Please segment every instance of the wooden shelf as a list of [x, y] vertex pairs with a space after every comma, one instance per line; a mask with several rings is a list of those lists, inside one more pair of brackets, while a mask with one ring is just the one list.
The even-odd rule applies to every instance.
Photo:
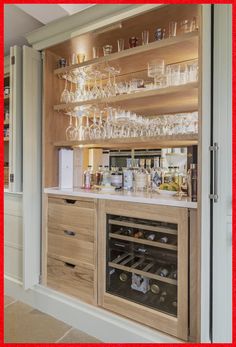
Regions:
[[147, 148], [151, 149], [171, 147], [186, 147], [194, 145], [197, 145], [198, 141], [198, 134], [187, 134], [189, 135], [161, 136], [153, 137], [149, 138], [145, 137], [131, 138], [123, 138], [113, 139], [97, 140], [75, 141], [63, 141], [55, 142], [54, 145], [56, 147], [69, 147], [74, 148], [72, 147], [91, 148], [117, 148], [117, 149], [121, 148], [126, 149], [133, 148], [137, 148], [143, 149]]
[[147, 245], [154, 247], [155, 247], [177, 251], [177, 246], [175, 245], [170, 244], [166, 243], [162, 243], [157, 241], [152, 241], [145, 239], [132, 237], [130, 236], [123, 235], [116, 233], [109, 233], [109, 237], [116, 239], [128, 241], [137, 243]]
[[4, 121], [4, 125], [9, 125], [9, 119], [8, 121]]
[[77, 68], [84, 67], [91, 65], [115, 61], [120, 65], [122, 74], [126, 74], [135, 71], [139, 70], [147, 69], [147, 62], [160, 57], [164, 59], [166, 64], [169, 64], [189, 60], [196, 59], [198, 55], [198, 31], [179, 35], [173, 38], [168, 38], [158, 41], [152, 42], [146, 45], [138, 46], [134, 48], [126, 49], [120, 52], [113, 53], [105, 57], [101, 57], [63, 68], [55, 69], [53, 74], [60, 75], [70, 72]]
[[9, 137], [4, 137], [4, 142], [9, 142]]
[[6, 102], [10, 100], [10, 95], [4, 95], [4, 102]]
[[183, 85], [167, 87], [166, 88], [151, 90], [147, 90], [130, 94], [125, 94], [107, 98], [83, 101], [65, 104], [59, 104], [54, 106], [54, 111], [63, 111], [73, 109], [76, 107], [86, 105], [111, 105], [120, 106], [124, 109], [136, 112], [142, 115], [156, 115], [165, 113], [197, 111], [198, 105], [198, 82]]
[[[125, 271], [132, 273], [134, 273], [142, 276], [160, 281], [166, 283], [177, 285], [177, 280], [171, 278], [165, 277], [163, 277], [155, 273], [153, 273], [146, 271], [140, 270], [135, 267], [135, 265], [131, 266], [126, 266], [121, 264], [127, 260], [124, 259], [129, 257], [129, 260], [131, 260], [132, 256], [132, 254], [127, 253], [122, 256], [117, 257], [119, 258], [113, 260], [112, 262], [108, 262], [108, 266]], [[140, 256], [140, 260], [145, 259], [143, 256]], [[133, 256], [133, 258], [135, 257], [137, 258], [138, 256]], [[150, 260], [150, 263], [154, 263]], [[119, 261], [120, 263], [120, 264], [118, 263]]]
[[143, 224], [135, 223], [121, 220], [121, 221], [114, 219], [109, 219], [108, 222], [109, 224], [114, 225], [124, 226], [134, 228], [138, 228], [149, 231], [174, 235], [177, 235], [177, 230], [172, 229], [162, 226], [155, 226]]

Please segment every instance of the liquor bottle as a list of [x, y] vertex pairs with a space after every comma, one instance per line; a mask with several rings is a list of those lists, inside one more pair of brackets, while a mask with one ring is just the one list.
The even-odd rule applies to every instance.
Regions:
[[111, 177], [110, 173], [109, 168], [110, 167], [106, 166], [104, 168], [102, 180], [102, 185], [106, 186], [110, 186], [111, 182]]
[[175, 271], [172, 271], [170, 277], [177, 280], [177, 270], [173, 270]]
[[167, 168], [165, 168], [164, 163], [165, 158], [161, 157], [160, 160], [160, 166], [161, 176], [162, 180], [161, 178], [161, 183], [164, 183], [164, 178], [166, 171], [167, 173]]
[[147, 190], [150, 191], [151, 189], [151, 170], [152, 172], [151, 165], [151, 159], [146, 159], [146, 163], [147, 179]]
[[121, 274], [120, 272], [119, 278], [121, 282], [126, 282], [128, 278], [128, 277], [126, 273], [122, 272]]
[[103, 169], [102, 164], [101, 166], [100, 164], [98, 169], [95, 173], [95, 180], [94, 184], [100, 186], [102, 182]]
[[122, 183], [123, 179], [122, 180], [123, 175], [122, 177], [122, 172], [119, 172], [118, 167], [114, 167], [112, 168], [111, 177], [111, 185], [117, 188], [121, 188], [122, 187]]
[[133, 188], [133, 183], [134, 179], [133, 175], [134, 176], [132, 168], [132, 159], [128, 158], [130, 159], [127, 159], [127, 167], [123, 169], [123, 188], [126, 190], [132, 190]]
[[160, 296], [159, 301], [160, 303], [164, 303], [166, 299], [167, 295], [167, 292], [165, 291], [163, 291]]
[[153, 283], [150, 287], [151, 292], [154, 294], [159, 294], [160, 290], [160, 287], [155, 283]]
[[166, 236], [164, 236], [162, 237], [157, 241], [163, 243], [167, 243], [168, 241], [168, 237]]
[[160, 167], [160, 164], [159, 157], [155, 157], [157, 158], [154, 158], [154, 166], [151, 171], [151, 187], [152, 191], [154, 191], [159, 187], [162, 182], [162, 171]]
[[144, 236], [143, 232], [141, 231], [137, 231], [134, 235], [135, 238], [143, 238]]
[[87, 170], [85, 170], [83, 178], [83, 185], [85, 189], [91, 189], [92, 187], [92, 166], [89, 165], [87, 168]]
[[159, 273], [160, 276], [163, 277], [167, 277], [169, 273], [168, 269], [164, 268], [162, 268]]
[[154, 241], [156, 236], [155, 233], [151, 233], [147, 235], [146, 238], [147, 240]]
[[191, 199], [193, 202], [197, 202], [197, 165], [195, 164], [190, 164], [191, 174], [191, 189], [192, 195]]
[[172, 302], [172, 306], [175, 308], [177, 308], [177, 299], [173, 301]]
[[188, 170], [187, 177], [188, 193], [189, 198], [190, 196], [191, 201], [196, 202], [197, 202], [197, 165], [195, 164], [190, 164], [190, 169]]
[[140, 159], [140, 167], [135, 173], [135, 190], [137, 191], [141, 191], [143, 192], [147, 190], [147, 172], [145, 168], [144, 169], [145, 161], [144, 159]]

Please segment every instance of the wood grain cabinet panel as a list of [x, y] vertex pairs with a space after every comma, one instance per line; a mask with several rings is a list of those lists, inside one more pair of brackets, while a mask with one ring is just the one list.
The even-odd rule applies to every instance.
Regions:
[[97, 219], [96, 200], [70, 197], [64, 196], [56, 197], [50, 195], [48, 199], [47, 230], [47, 235], [46, 239], [47, 245], [47, 264], [45, 267], [47, 286], [62, 292], [76, 297], [88, 303], [96, 305], [97, 301]]
[[59, 224], [67, 226], [89, 230], [94, 229], [94, 211], [93, 207], [94, 207], [93, 203], [89, 201], [82, 201], [75, 200], [70, 198], [61, 199], [57, 198], [50, 198], [48, 206], [48, 224]]
[[48, 272], [47, 282], [48, 286], [58, 291], [60, 291], [66, 294], [71, 295], [83, 300], [90, 304], [96, 304], [95, 279], [95, 273], [93, 269], [89, 266], [83, 263], [79, 264], [74, 264], [71, 262], [67, 262], [56, 259], [57, 258], [48, 257], [47, 262], [47, 274]]
[[51, 233], [49, 228], [48, 233], [48, 254], [53, 254], [59, 257], [61, 256], [75, 260], [87, 263], [92, 265], [95, 263], [94, 254], [95, 252], [94, 247], [94, 243], [76, 239], [74, 236], [70, 236], [58, 235]]

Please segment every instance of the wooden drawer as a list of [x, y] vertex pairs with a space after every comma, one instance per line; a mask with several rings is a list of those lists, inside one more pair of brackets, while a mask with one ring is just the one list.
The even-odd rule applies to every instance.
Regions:
[[70, 228], [74, 228], [76, 231], [81, 230], [94, 230], [95, 224], [95, 207], [96, 205], [93, 199], [71, 199], [71, 197], [49, 197], [48, 202], [48, 225], [54, 226], [61, 225], [64, 229]]
[[94, 248], [94, 242], [79, 239], [75, 233], [70, 231], [57, 229], [53, 229], [49, 228], [48, 231], [48, 254], [53, 255], [59, 257], [64, 257], [76, 262], [84, 262], [95, 266], [95, 257], [96, 251]]
[[74, 296], [85, 301], [90, 304], [96, 304], [95, 277], [95, 273], [93, 269], [89, 266], [85, 264], [76, 264], [65, 262], [48, 256], [47, 263], [47, 285], [52, 288], [63, 293]]

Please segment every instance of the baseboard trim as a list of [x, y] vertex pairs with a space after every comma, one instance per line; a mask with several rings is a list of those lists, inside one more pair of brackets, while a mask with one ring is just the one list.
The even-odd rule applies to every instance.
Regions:
[[40, 285], [34, 286], [32, 289], [24, 290], [21, 282], [11, 278], [9, 276], [5, 276], [4, 280], [5, 294], [10, 296], [46, 313], [88, 334], [93, 336], [102, 341], [108, 343], [136, 343], [140, 342], [148, 343], [152, 342], [159, 343], [176, 343], [183, 342], [170, 336], [146, 327], [134, 322], [97, 307], [92, 306], [78, 300], [72, 298]]

